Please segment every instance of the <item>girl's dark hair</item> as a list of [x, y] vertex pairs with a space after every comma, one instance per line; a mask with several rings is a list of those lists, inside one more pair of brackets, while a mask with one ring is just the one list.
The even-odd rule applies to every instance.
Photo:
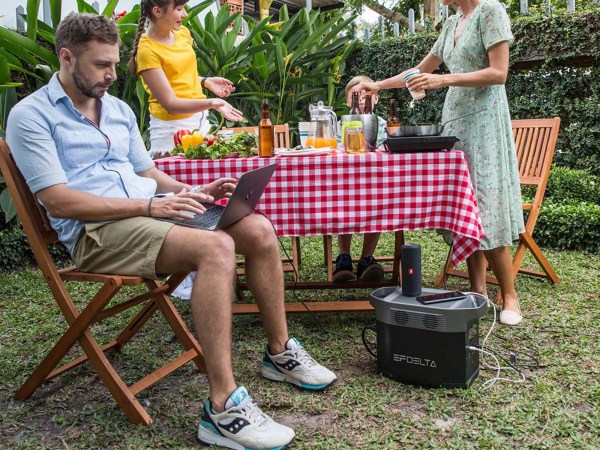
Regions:
[[101, 15], [89, 14], [69, 13], [60, 23], [55, 34], [55, 45], [56, 53], [59, 54], [62, 48], [67, 48], [77, 55], [90, 41], [97, 41], [112, 45], [120, 43], [119, 34], [117, 27], [113, 20]]
[[170, 6], [177, 7], [185, 4], [190, 0], [141, 0], [140, 7], [140, 17], [134, 43], [132, 50], [130, 59], [128, 63], [128, 67], [131, 73], [135, 76], [137, 76], [137, 71], [136, 56], [140, 39], [146, 28], [146, 24], [147, 20], [153, 21], [152, 10], [154, 7], [158, 7], [165, 11]]

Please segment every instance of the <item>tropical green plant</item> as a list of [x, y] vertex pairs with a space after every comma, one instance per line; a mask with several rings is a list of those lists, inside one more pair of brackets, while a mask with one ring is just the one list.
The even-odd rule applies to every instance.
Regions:
[[[274, 122], [295, 124], [308, 118], [308, 103], [319, 100], [338, 108], [346, 101], [338, 88], [341, 75], [345, 69], [345, 58], [360, 44], [350, 36], [341, 34], [355, 18], [344, 16], [344, 12], [323, 13], [303, 9], [290, 18], [286, 6], [281, 7], [278, 23], [269, 23], [269, 18], [255, 23], [252, 18], [237, 13], [230, 16], [227, 7], [222, 8], [216, 16], [209, 12], [202, 24], [196, 15], [211, 2], [206, 2], [190, 11], [187, 24], [191, 31], [198, 56], [198, 70], [201, 75], [226, 77], [236, 84], [236, 91], [229, 100], [243, 112], [251, 123], [258, 123], [261, 111], [260, 102], [262, 98], [269, 98]], [[249, 34], [243, 37], [237, 35], [244, 19], [248, 22]]]
[[[40, 0], [28, 0], [26, 11], [27, 34], [0, 26], [0, 138], [4, 137], [7, 117], [11, 109], [16, 103], [19, 97], [24, 97], [47, 83], [55, 72], [59, 69], [59, 60], [54, 50], [55, 32], [62, 16], [62, 0], [50, 0], [51, 26], [38, 19]], [[139, 5], [118, 21], [119, 33], [123, 43], [120, 63], [118, 67], [119, 82], [113, 85], [110, 92], [130, 104], [140, 119], [140, 127], [143, 131], [146, 123], [147, 96], [140, 82], [136, 78], [128, 76], [127, 62], [139, 18]], [[0, 210], [4, 215], [6, 223], [15, 217], [15, 210], [2, 179], [0, 179]], [[99, 13], [92, 5], [83, 0], [77, 0], [78, 11], [84, 13]], [[112, 16], [119, 0], [109, 0], [101, 13], [106, 16]]]

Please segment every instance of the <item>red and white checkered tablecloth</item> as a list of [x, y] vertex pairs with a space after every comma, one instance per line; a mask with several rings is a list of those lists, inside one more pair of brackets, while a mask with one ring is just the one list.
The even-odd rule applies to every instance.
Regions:
[[425, 153], [395, 154], [376, 152], [357, 155], [337, 154], [318, 156], [261, 158], [233, 158], [217, 160], [188, 160], [180, 156], [156, 160], [157, 167], [180, 181], [194, 185], [208, 183], [219, 177], [238, 177], [246, 171], [276, 162], [278, 166], [258, 206], [271, 220], [280, 236], [332, 235], [431, 229], [446, 229], [455, 233], [452, 261], [459, 264], [477, 249], [484, 234], [464, 154], [459, 151]]

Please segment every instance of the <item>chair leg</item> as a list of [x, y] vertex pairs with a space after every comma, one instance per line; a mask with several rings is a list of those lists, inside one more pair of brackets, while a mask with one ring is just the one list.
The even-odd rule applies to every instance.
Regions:
[[[45, 382], [52, 371], [60, 362], [66, 354], [88, 329], [94, 318], [108, 303], [114, 296], [121, 287], [121, 283], [113, 284], [106, 283], [99, 291], [79, 315], [64, 315], [71, 324], [67, 330], [17, 392], [14, 397], [20, 400], [25, 400], [31, 396], [39, 386]], [[74, 304], [68, 299], [75, 310]]]
[[[175, 334], [177, 338], [185, 350], [194, 350], [197, 355], [193, 360], [197, 367], [203, 373], [207, 373], [202, 350], [196, 339], [192, 335], [170, 300], [168, 296], [164, 295], [160, 295], [155, 301], [169, 325]], [[147, 280], [148, 289], [152, 289], [154, 283], [158, 284], [159, 283], [153, 280]]]
[[405, 241], [404, 236], [404, 232], [401, 230], [395, 232], [394, 243], [394, 253], [392, 275], [392, 281], [397, 284], [400, 280], [401, 255], [401, 248]]
[[[532, 275], [540, 276], [548, 279], [552, 283], [556, 284], [560, 283], [560, 279], [554, 270], [551, 264], [547, 259], [537, 244], [529, 233], [525, 232], [520, 234], [521, 241], [519, 244], [519, 248], [522, 242], [529, 249], [545, 274], [540, 274], [530, 271], [524, 271], [521, 267], [522, 257], [518, 265], [513, 261], [513, 266], [516, 271], [520, 271]], [[516, 261], [516, 254], [515, 259]]]
[[332, 236], [328, 235], [323, 237], [324, 253], [324, 260], [327, 270], [327, 276], [328, 281], [333, 281], [333, 266], [332, 259], [333, 261]]

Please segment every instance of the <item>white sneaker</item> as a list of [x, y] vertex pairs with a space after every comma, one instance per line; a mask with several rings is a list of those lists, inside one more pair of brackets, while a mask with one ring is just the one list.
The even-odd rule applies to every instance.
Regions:
[[204, 444], [213, 444], [237, 450], [254, 449], [268, 449], [277, 450], [285, 448], [295, 437], [294, 431], [289, 427], [279, 424], [263, 413], [244, 387], [238, 387], [229, 397], [225, 405], [225, 411], [218, 413], [212, 411], [210, 399], [205, 402], [199, 422], [198, 439]]
[[261, 372], [262, 376], [268, 379], [276, 381], [285, 381], [303, 388], [313, 390], [319, 390], [324, 389], [337, 380], [336, 375], [331, 371], [317, 363], [306, 351], [296, 338], [292, 338], [287, 341], [285, 346], [286, 350], [280, 354], [274, 355], [270, 355], [268, 347], [265, 350]]
[[183, 300], [190, 300], [191, 298], [193, 284], [196, 276], [196, 272], [190, 272], [190, 273], [171, 294], [171, 296], [179, 298]]

